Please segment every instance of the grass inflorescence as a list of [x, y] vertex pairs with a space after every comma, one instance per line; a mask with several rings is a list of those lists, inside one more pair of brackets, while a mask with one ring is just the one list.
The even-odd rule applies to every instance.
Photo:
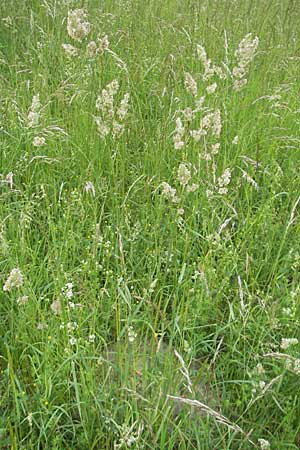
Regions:
[[300, 447], [300, 334], [299, 329], [300, 215], [299, 134], [300, 4], [291, 0], [136, 1], [2, 0], [0, 7], [0, 124], [1, 138], [0, 161], [0, 374], [0, 448], [16, 450], [181, 449], [296, 449]]

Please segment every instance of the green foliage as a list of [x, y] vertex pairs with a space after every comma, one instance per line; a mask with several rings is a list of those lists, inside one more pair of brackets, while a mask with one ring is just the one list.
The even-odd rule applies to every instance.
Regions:
[[[299, 75], [300, 4], [291, 0], [136, 1], [1, 0], [0, 29], [0, 310], [0, 448], [17, 450], [116, 449], [296, 449], [300, 446], [299, 270], [300, 266], [299, 223]], [[82, 7], [80, 39], [69, 29], [68, 12]], [[247, 34], [255, 50], [247, 62], [235, 52]], [[211, 63], [197, 55], [197, 45], [203, 46]], [[206, 65], [217, 68], [210, 78], [205, 76]], [[233, 74], [237, 66], [247, 72], [239, 78]], [[205, 132], [198, 140], [192, 136], [204, 126]], [[202, 95], [205, 103], [195, 108]], [[239, 90], [239, 80], [248, 80]], [[193, 399], [198, 405], [185, 404]]]

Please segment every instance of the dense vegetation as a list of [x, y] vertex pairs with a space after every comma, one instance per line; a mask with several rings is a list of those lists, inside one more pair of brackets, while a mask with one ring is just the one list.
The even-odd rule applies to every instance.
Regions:
[[291, 0], [175, 0], [155, 1], [123, 0], [2, 0], [0, 7], [0, 175], [0, 394], [0, 448], [13, 450], [192, 449], [300, 449], [300, 335], [299, 320], [300, 218], [300, 113], [299, 90], [300, 56], [300, 2]]

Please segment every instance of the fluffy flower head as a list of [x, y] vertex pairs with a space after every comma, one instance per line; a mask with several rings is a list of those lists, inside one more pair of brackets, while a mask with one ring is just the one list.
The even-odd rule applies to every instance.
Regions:
[[3, 291], [5, 291], [9, 292], [13, 289], [15, 288], [18, 289], [23, 285], [23, 275], [19, 268], [16, 268], [12, 269], [3, 287]]
[[68, 15], [67, 24], [67, 32], [71, 38], [78, 41], [82, 41], [89, 33], [91, 28], [91, 24], [89, 22], [85, 21], [86, 17], [86, 13], [85, 13], [84, 9], [76, 9], [69, 11]]

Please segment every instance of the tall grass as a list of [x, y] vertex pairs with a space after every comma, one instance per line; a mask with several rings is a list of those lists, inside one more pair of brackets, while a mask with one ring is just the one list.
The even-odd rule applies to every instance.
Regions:
[[[0, 313], [1, 327], [0, 360], [0, 448], [17, 450], [108, 449], [297, 449], [300, 445], [300, 396], [299, 271], [300, 267], [299, 226], [299, 132], [300, 4], [292, 0], [115, 1], [2, 0], [0, 7], [0, 104], [1, 108], [0, 191]], [[250, 33], [260, 41], [246, 68], [246, 85], [236, 91], [233, 73], [241, 40]], [[197, 142], [189, 131], [198, 130], [205, 115], [220, 112], [220, 133], [212, 131], [217, 117], [209, 119], [208, 133]], [[204, 79], [205, 65], [199, 56], [199, 45], [203, 46], [212, 64], [221, 68], [225, 76]], [[70, 11], [84, 8], [86, 27], [80, 36], [70, 30]], [[206, 98], [191, 120], [185, 108], [193, 108], [202, 95]], [[130, 106], [123, 116], [116, 113], [127, 93]], [[112, 96], [109, 84], [116, 79], [119, 85]], [[76, 48], [71, 56], [63, 47], [64, 43]]]

